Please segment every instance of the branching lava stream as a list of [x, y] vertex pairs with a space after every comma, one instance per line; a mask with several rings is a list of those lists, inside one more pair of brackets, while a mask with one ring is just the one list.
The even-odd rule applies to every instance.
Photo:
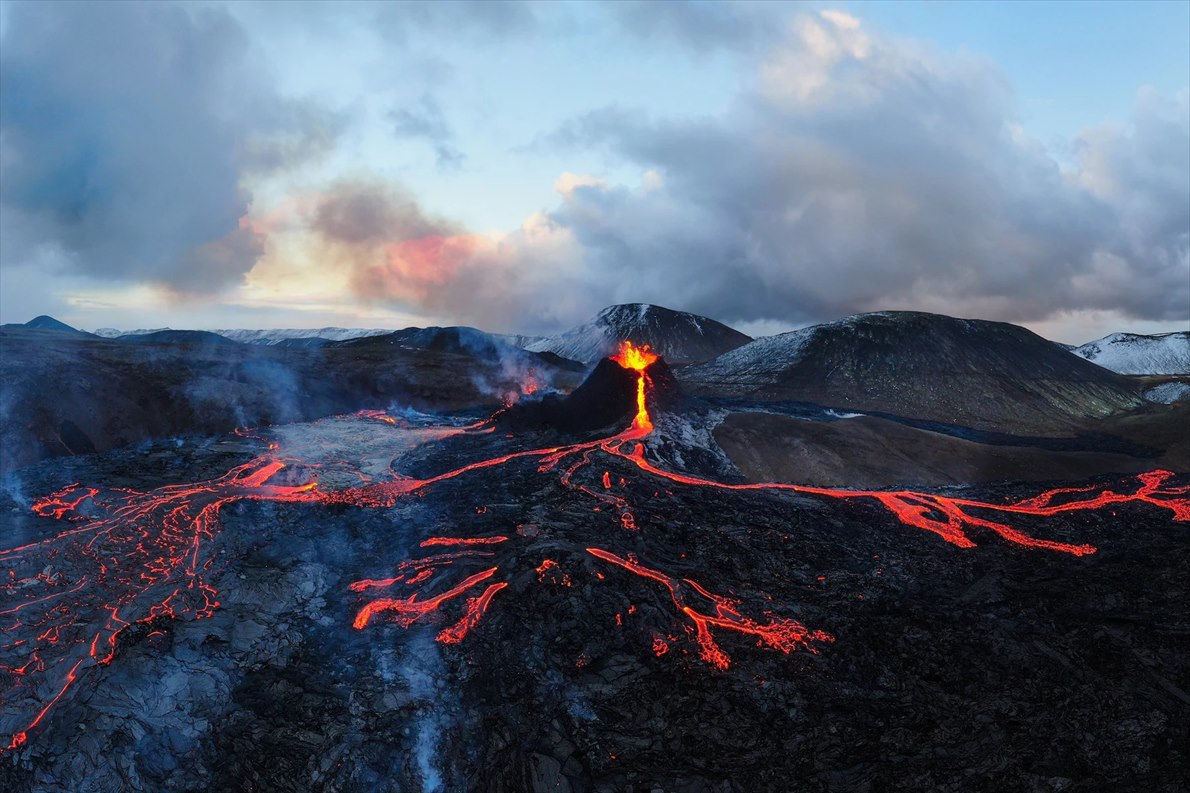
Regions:
[[[612, 509], [625, 531], [638, 531], [628, 500], [615, 494], [610, 472], [602, 474], [602, 488], [574, 483], [575, 473], [601, 455], [621, 458], [645, 474], [679, 485], [734, 491], [790, 491], [815, 497], [876, 502], [904, 526], [925, 530], [962, 549], [976, 546], [972, 535], [985, 530], [1016, 546], [1082, 556], [1096, 552], [1095, 547], [1034, 537], [1008, 523], [1016, 516], [1045, 517], [1133, 502], [1171, 511], [1174, 520], [1190, 521], [1190, 486], [1175, 486], [1168, 471], [1151, 471], [1116, 489], [1093, 487], [1055, 489], [1018, 502], [998, 504], [923, 492], [831, 489], [780, 483], [732, 484], [663, 469], [647, 458], [644, 441], [655, 429], [647, 401], [653, 385], [649, 370], [658, 357], [647, 348], [625, 343], [612, 360], [636, 374], [636, 411], [628, 428], [605, 439], [516, 452], [478, 461], [426, 478], [389, 478], [340, 489], [320, 488], [316, 481], [292, 482], [303, 461], [280, 457], [275, 448], [213, 480], [167, 486], [143, 492], [72, 485], [35, 502], [35, 514], [73, 522], [72, 527], [42, 541], [0, 551], [0, 716], [11, 737], [0, 748], [18, 749], [89, 668], [110, 663], [118, 652], [120, 636], [137, 625], [152, 625], [160, 620], [209, 617], [219, 605], [218, 592], [207, 582], [214, 559], [209, 546], [220, 530], [220, 512], [226, 504], [249, 500], [383, 508], [449, 480], [516, 461], [536, 461], [540, 474], [559, 470], [561, 484]], [[351, 624], [361, 631], [382, 618], [402, 627], [435, 620], [447, 608], [456, 615], [436, 636], [441, 644], [461, 643], [510, 584], [503, 557], [524, 558], [530, 535], [433, 536], [420, 543], [424, 549], [441, 548], [444, 552], [398, 562], [391, 577], [355, 581], [348, 589], [363, 600]], [[715, 634], [751, 636], [758, 646], [783, 652], [810, 651], [835, 640], [830, 634], [773, 613], [748, 616], [746, 603], [718, 595], [692, 580], [648, 567], [631, 555], [588, 546], [587, 558], [608, 566], [597, 577], [610, 583], [628, 572], [666, 590], [677, 619], [692, 629], [699, 657], [717, 669], [727, 669], [731, 661]], [[570, 577], [539, 554], [536, 581], [570, 586]], [[484, 566], [449, 585], [455, 564]], [[651, 649], [658, 657], [669, 653], [672, 641], [657, 636]], [[444, 431], [443, 435], [491, 431], [482, 423]], [[392, 425], [396, 422], [381, 411], [367, 411], [360, 417]]]

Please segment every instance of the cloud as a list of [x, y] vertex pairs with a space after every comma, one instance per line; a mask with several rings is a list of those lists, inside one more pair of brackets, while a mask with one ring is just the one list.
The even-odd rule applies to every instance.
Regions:
[[1145, 93], [1130, 125], [1088, 131], [1081, 139], [1078, 166], [1065, 170], [1015, 123], [1011, 90], [993, 64], [970, 55], [945, 53], [867, 32], [859, 19], [826, 11], [794, 19], [786, 40], [761, 63], [754, 83], [723, 118], [654, 120], [645, 113], [614, 106], [573, 119], [543, 140], [556, 148], [601, 149], [612, 156], [665, 176], [637, 189], [590, 183], [563, 190], [563, 202], [544, 217], [558, 236], [570, 237], [579, 256], [549, 288], [545, 300], [583, 283], [591, 307], [626, 299], [655, 301], [737, 322], [807, 322], [865, 310], [901, 308], [1028, 322], [1077, 311], [1109, 311], [1142, 320], [1179, 320], [1190, 314], [1190, 117], [1185, 96], [1171, 103]]
[[437, 101], [431, 96], [424, 94], [416, 104], [394, 110], [389, 115], [395, 133], [398, 137], [419, 139], [423, 139], [430, 143], [435, 153], [438, 167], [445, 169], [458, 168], [466, 157], [452, 143], [453, 135]]
[[[281, 96], [244, 25], [274, 24], [268, 7], [120, 5], [14, 4], [7, 8], [0, 68], [0, 262], [12, 274], [54, 254], [95, 281], [153, 283], [179, 293], [217, 292], [243, 280], [264, 291], [283, 282], [290, 254], [306, 268], [290, 280], [338, 291], [331, 297], [500, 330], [548, 331], [586, 318], [609, 303], [644, 300], [695, 311], [757, 329], [799, 325], [858, 311], [903, 308], [1036, 323], [1087, 312], [1153, 322], [1185, 320], [1190, 306], [1190, 101], [1142, 92], [1129, 122], [1086, 130], [1075, 143], [1073, 164], [1060, 164], [1016, 123], [1012, 90], [993, 62], [879, 34], [843, 12], [802, 13], [780, 25], [769, 5], [618, 3], [599, 11], [625, 34], [702, 54], [739, 53], [753, 67], [730, 108], [718, 116], [665, 118], [622, 105], [579, 115], [536, 140], [536, 148], [583, 155], [555, 182], [558, 200], [504, 235], [474, 234], [380, 177], [338, 179], [296, 197], [291, 188], [326, 178], [327, 170], [279, 180], [336, 149], [348, 120], [321, 107]], [[369, 34], [399, 46], [443, 35], [471, 42], [534, 35], [548, 16], [555, 33], [570, 15], [520, 3], [378, 5], [303, 4], [274, 23], [343, 36]], [[441, 97], [412, 90], [418, 98], [383, 115], [391, 135], [430, 145], [442, 169], [462, 161]], [[617, 174], [636, 171], [638, 184], [592, 171], [603, 156]], [[269, 178], [281, 194], [256, 189]]]
[[[370, 24], [381, 30], [386, 37], [394, 37], [403, 43], [420, 33], [444, 33], [456, 37], [463, 37], [487, 43], [494, 39], [505, 39], [528, 34], [538, 27], [537, 5], [523, 0], [439, 0], [435, 2], [387, 4], [359, 4]], [[329, 3], [323, 8], [336, 16], [343, 13], [342, 3]]]
[[307, 206], [301, 224], [306, 240], [307, 254], [318, 261], [322, 268], [336, 271], [345, 277], [347, 286], [358, 300], [417, 307], [431, 300], [433, 294], [446, 288], [458, 278], [460, 267], [472, 257], [477, 247], [476, 238], [463, 233], [450, 222], [427, 214], [411, 196], [382, 181], [365, 179], [344, 179], [333, 184]]
[[721, 51], [752, 52], [774, 43], [779, 35], [779, 20], [785, 10], [776, 4], [739, 2], [727, 3], [701, 0], [679, 3], [644, 0], [626, 0], [607, 5], [603, 8], [623, 32], [650, 42], [660, 40], [684, 47], [696, 54], [703, 55]]
[[331, 185], [325, 193], [317, 198], [310, 209], [309, 228], [328, 242], [352, 246], [367, 246], [431, 236], [440, 236], [452, 233], [454, 229], [447, 221], [427, 215], [412, 197], [381, 181], [343, 179]]
[[244, 29], [222, 8], [148, 4], [13, 3], [7, 6], [5, 38], [0, 60], [0, 220], [4, 230], [0, 266], [20, 266], [47, 254], [88, 276], [110, 280], [155, 283], [177, 292], [217, 292], [240, 281], [261, 254], [264, 240], [242, 224], [253, 200], [245, 179], [291, 167], [319, 156], [332, 146], [342, 120], [315, 107], [278, 96]]
[[[583, 256], [569, 233], [559, 229], [545, 214], [536, 214], [509, 234], [493, 236], [468, 233], [456, 223], [427, 211], [414, 197], [390, 183], [371, 177], [340, 179], [314, 194], [292, 200], [286, 210], [266, 222], [270, 233], [287, 237], [293, 250], [320, 271], [322, 284], [340, 283], [348, 296], [363, 305], [387, 307], [453, 322], [466, 322], [497, 331], [550, 330], [575, 319], [589, 308], [585, 292], [592, 276], [582, 268]], [[293, 260], [280, 265], [268, 259], [254, 274], [267, 289], [296, 276]]]
[[555, 182], [554, 187], [555, 191], [565, 198], [570, 199], [577, 188], [596, 188], [601, 191], [607, 189], [608, 184], [606, 180], [590, 175], [576, 174], [566, 171], [561, 174]]

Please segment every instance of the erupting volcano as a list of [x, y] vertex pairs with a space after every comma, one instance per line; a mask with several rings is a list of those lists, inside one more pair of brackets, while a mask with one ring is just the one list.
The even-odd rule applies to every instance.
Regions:
[[[477, 631], [500, 631], [498, 612], [512, 599], [525, 597], [525, 585], [565, 588], [572, 599], [582, 597], [579, 586], [625, 587], [624, 594], [664, 591], [672, 608], [669, 620], [641, 638], [659, 663], [690, 654], [722, 674], [751, 643], [763, 650], [845, 653], [834, 631], [792, 617], [803, 610], [796, 602], [776, 601], [756, 589], [736, 594], [730, 581], [704, 584], [649, 560], [651, 542], [668, 532], [664, 524], [641, 525], [635, 512], [646, 503], [652, 511], [677, 495], [671, 488], [696, 488], [728, 494], [763, 493], [879, 506], [889, 532], [927, 531], [960, 550], [990, 535], [1020, 548], [1080, 557], [1096, 553], [1092, 543], [1042, 537], [1048, 519], [1133, 505], [1168, 512], [1173, 521], [1190, 521], [1190, 486], [1159, 469], [1116, 484], [1056, 488], [1023, 498], [985, 501], [962, 496], [903, 490], [850, 490], [781, 483], [726, 482], [670, 468], [648, 448], [657, 426], [654, 373], [665, 364], [647, 347], [627, 342], [600, 366], [617, 365], [627, 377], [624, 389], [600, 392], [602, 399], [619, 400], [632, 422], [611, 435], [483, 456], [432, 474], [412, 476], [394, 470], [371, 474], [345, 463], [298, 459], [271, 442], [266, 452], [214, 479], [141, 491], [77, 483], [35, 500], [33, 512], [73, 524], [56, 535], [1, 551], [4, 643], [0, 648], [5, 724], [16, 725], [4, 745], [11, 752], [30, 742], [95, 668], [111, 664], [126, 644], [160, 633], [171, 621], [210, 618], [220, 606], [220, 595], [208, 580], [224, 562], [212, 549], [221, 531], [221, 512], [240, 501], [303, 504], [313, 510], [382, 509], [429, 496], [437, 487], [498, 471], [529, 469], [588, 502], [587, 542], [568, 552], [533, 526], [518, 524], [492, 534], [482, 505], [476, 509], [476, 528], [463, 524], [417, 543], [424, 555], [394, 560], [375, 576], [349, 581], [338, 596], [355, 606], [350, 628], [365, 634], [385, 622], [405, 629], [434, 624], [437, 643], [457, 646]], [[466, 440], [470, 448], [498, 437], [515, 444], [517, 433], [499, 434], [500, 414], [484, 421], [425, 429], [433, 443]], [[390, 432], [404, 431], [401, 420], [373, 409], [351, 419]], [[624, 611], [615, 614], [616, 626], [624, 626]]]

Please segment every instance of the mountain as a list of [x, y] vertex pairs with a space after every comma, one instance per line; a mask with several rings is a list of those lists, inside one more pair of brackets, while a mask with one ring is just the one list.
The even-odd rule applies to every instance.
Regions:
[[856, 410], [874, 411], [976, 428], [1020, 432], [1066, 431], [1089, 420], [1143, 405], [1136, 386], [1124, 378], [1074, 356], [1024, 328], [1005, 323], [959, 319], [917, 312], [881, 312], [858, 315], [781, 335], [758, 339], [708, 362], [679, 372], [679, 379], [695, 392], [720, 396], [748, 396], [772, 400], [797, 400]]
[[59, 332], [88, 337], [94, 336], [84, 331], [79, 330], [48, 315], [41, 315], [25, 323], [8, 323], [0, 327], [9, 330], [30, 330]]
[[41, 315], [25, 323], [25, 327], [35, 329], [61, 331], [76, 334], [84, 334], [86, 333], [47, 315]]
[[242, 344], [210, 332], [167, 330], [108, 339], [84, 333], [53, 332], [12, 325], [0, 328], [0, 472], [56, 456], [89, 453], [172, 436], [220, 434], [237, 427], [308, 420], [363, 408], [410, 407], [419, 410], [444, 411], [495, 405], [529, 392], [574, 388], [582, 366], [552, 355], [458, 343], [468, 334], [451, 334], [452, 329], [413, 329], [411, 344], [380, 337], [325, 343], [319, 346]]
[[[391, 333], [390, 329], [376, 329], [328, 327], [316, 329], [215, 329], [211, 332], [235, 341], [252, 344], [271, 345], [299, 340], [318, 339], [333, 341], [339, 341], [375, 335]], [[102, 328], [95, 331], [95, 335], [107, 338], [114, 338], [135, 335], [144, 335], [172, 329], [167, 328], [128, 330], [120, 330], [113, 328]]]
[[223, 346], [230, 345], [238, 345], [238, 343], [219, 334], [210, 331], [194, 330], [179, 330], [166, 329], [140, 334], [128, 334], [117, 337], [118, 341], [125, 342], [153, 344]]
[[1074, 354], [1115, 372], [1123, 374], [1190, 374], [1190, 331], [1145, 335], [1126, 333], [1115, 333], [1072, 349]]
[[460, 326], [442, 327], [432, 326], [424, 328], [415, 327], [345, 340], [341, 343], [347, 346], [394, 344], [410, 348], [432, 350], [443, 352], [478, 354], [488, 356], [511, 352], [524, 354], [524, 350], [507, 343], [498, 337], [472, 327]]
[[[519, 368], [532, 367], [540, 364], [580, 373], [585, 367], [581, 364], [549, 352], [533, 352], [507, 342], [509, 337], [485, 332], [472, 327], [462, 326], [440, 327], [432, 326], [424, 328], [413, 327], [378, 335], [372, 335], [335, 342], [323, 342], [329, 346], [349, 348], [382, 348], [387, 346], [449, 354], [470, 356], [500, 362], [507, 367]], [[295, 340], [281, 342], [292, 345], [321, 341], [313, 339]]]
[[526, 345], [526, 349], [538, 352], [552, 352], [565, 358], [590, 364], [613, 352], [620, 342], [629, 339], [638, 344], [647, 344], [672, 365], [684, 365], [706, 361], [749, 342], [751, 338], [715, 320], [650, 304], [624, 304], [606, 307], [592, 320], [557, 336], [544, 338]]
[[123, 336], [138, 335], [144, 335], [158, 332], [172, 330], [169, 328], [145, 328], [130, 330], [123, 330], [107, 327], [94, 330], [94, 335], [103, 338], [118, 338]]
[[322, 339], [332, 341], [339, 341], [391, 333], [391, 329], [376, 329], [329, 327], [315, 329], [217, 329], [212, 332], [239, 342], [270, 345], [297, 339]]

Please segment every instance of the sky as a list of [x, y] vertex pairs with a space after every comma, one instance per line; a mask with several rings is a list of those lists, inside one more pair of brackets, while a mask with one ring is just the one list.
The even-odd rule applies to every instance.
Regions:
[[394, 327], [462, 323], [500, 332], [550, 333], [583, 321], [608, 304], [651, 302], [716, 318], [753, 335], [775, 333], [868, 310], [918, 310], [1019, 323], [1053, 339], [1077, 344], [1115, 331], [1160, 332], [1190, 328], [1190, 2], [523, 3], [486, 1], [434, 3], [0, 3], [0, 323], [49, 314], [80, 328]]

